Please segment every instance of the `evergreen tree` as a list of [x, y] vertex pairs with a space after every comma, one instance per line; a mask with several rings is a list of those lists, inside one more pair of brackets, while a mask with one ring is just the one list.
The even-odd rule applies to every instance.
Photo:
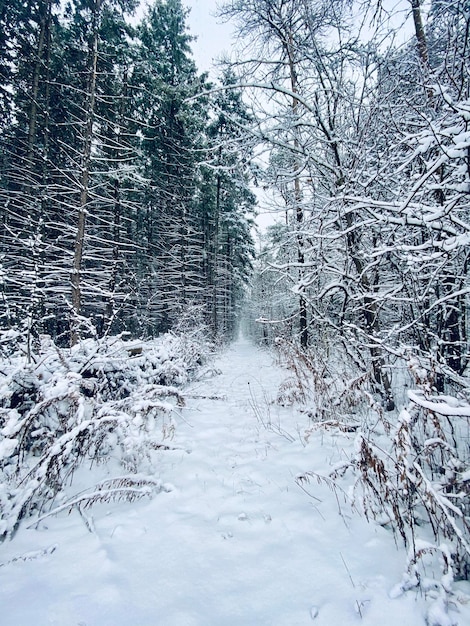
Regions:
[[15, 5], [9, 7], [9, 27], [5, 31], [5, 48], [8, 71], [2, 74], [2, 89], [10, 95], [4, 100], [6, 125], [0, 138], [2, 154], [1, 223], [0, 248], [4, 256], [4, 279], [1, 284], [4, 306], [2, 312], [3, 322], [9, 326], [19, 326], [30, 337], [45, 315], [47, 262], [45, 236], [45, 225], [49, 202], [46, 190], [48, 181], [50, 84], [52, 37], [57, 25], [55, 13], [56, 3], [49, 0], [40, 0], [36, 2], [29, 2], [15, 9]]
[[[65, 343], [78, 341], [82, 332], [103, 333], [127, 330], [135, 334], [155, 334], [177, 323], [180, 312], [194, 304], [212, 310], [207, 317], [220, 333], [233, 332], [236, 301], [250, 266], [250, 223], [245, 214], [254, 200], [247, 187], [246, 153], [235, 146], [235, 124], [228, 134], [228, 122], [220, 123], [218, 131], [209, 119], [211, 103], [205, 92], [207, 78], [198, 75], [190, 50], [191, 39], [185, 26], [186, 13], [179, 0], [157, 0], [136, 31], [125, 21], [134, 8], [134, 0], [75, 0], [61, 7], [53, 0], [32, 0], [24, 5], [1, 5], [3, 47], [0, 55], [1, 85], [0, 99], [5, 115], [0, 131], [1, 164], [0, 189], [1, 320], [28, 336], [28, 345], [43, 332]], [[214, 166], [213, 156], [219, 154], [214, 142], [220, 147], [220, 162]]]
[[[107, 69], [102, 53], [102, 42], [108, 38], [111, 20], [123, 20], [117, 4], [97, 2], [82, 2], [66, 6], [63, 16], [54, 15], [53, 2], [45, 1], [30, 6], [30, 18], [25, 26], [28, 36], [16, 37], [11, 45], [21, 46], [15, 60], [15, 80], [11, 88], [15, 119], [8, 136], [3, 136], [3, 149], [9, 160], [3, 160], [3, 189], [6, 196], [2, 245], [14, 254], [9, 257], [8, 280], [3, 284], [10, 324], [24, 318], [37, 327], [34, 333], [47, 331], [55, 335], [67, 331], [69, 312], [75, 309], [75, 317], [82, 313], [83, 290], [87, 293], [88, 308], [83, 310], [86, 314], [99, 312], [100, 284], [93, 269], [96, 265], [96, 240], [103, 252], [103, 227], [94, 242], [85, 228], [85, 214], [104, 225], [105, 219], [99, 186], [93, 177], [98, 169], [96, 154], [104, 140], [97, 131], [102, 125], [97, 107], [102, 98], [116, 102], [115, 94], [104, 94], [115, 67]], [[121, 30], [121, 47], [127, 46], [126, 33]], [[71, 298], [67, 298], [71, 277], [73, 289]], [[69, 261], [72, 250], [75, 260], [72, 268]], [[78, 225], [74, 207], [79, 207]], [[123, 9], [132, 10], [132, 3], [128, 3]], [[100, 267], [101, 274], [105, 274], [108, 268]], [[92, 186], [96, 194], [90, 193]]]
[[238, 328], [239, 318], [238, 312], [251, 271], [254, 252], [254, 244], [251, 232], [253, 224], [252, 218], [256, 200], [249, 187], [251, 178], [250, 165], [253, 155], [254, 139], [250, 131], [254, 121], [242, 99], [242, 91], [236, 87], [237, 78], [231, 70], [227, 69], [222, 77], [221, 84], [223, 88], [214, 100], [215, 115], [208, 127], [208, 159], [205, 163], [203, 173], [206, 185], [210, 190], [210, 198], [202, 197], [201, 202], [206, 259], [205, 267], [210, 318], [215, 334], [232, 337]]
[[187, 13], [179, 0], [157, 0], [148, 12], [139, 28], [139, 57], [135, 78], [142, 94], [138, 111], [143, 137], [142, 147], [145, 157], [144, 175], [148, 181], [141, 227], [146, 248], [143, 263], [144, 276], [140, 288], [146, 295], [147, 314], [153, 330], [161, 331], [171, 327], [180, 308], [197, 299], [202, 288], [201, 263], [197, 257], [201, 255], [202, 236], [194, 211], [194, 203], [198, 181], [198, 162], [205, 117], [200, 101], [188, 99], [201, 91], [203, 80], [197, 74], [190, 48], [191, 36], [187, 33], [186, 20]]

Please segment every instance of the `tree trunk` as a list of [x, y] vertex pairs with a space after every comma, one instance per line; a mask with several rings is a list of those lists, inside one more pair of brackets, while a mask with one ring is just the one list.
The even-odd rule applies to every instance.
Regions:
[[[297, 259], [299, 267], [299, 283], [303, 283], [305, 258], [304, 249], [305, 243], [302, 231], [304, 220], [304, 214], [302, 204], [302, 194], [299, 173], [300, 167], [297, 156], [299, 149], [298, 129], [295, 126], [294, 133], [294, 161], [293, 165], [295, 214], [297, 229]], [[292, 99], [292, 109], [294, 124], [298, 117], [299, 101], [295, 94], [298, 94], [298, 85], [293, 48], [293, 43], [292, 34], [290, 31], [288, 41], [285, 45], [286, 52], [288, 59], [291, 90], [294, 95]], [[308, 332], [307, 301], [302, 291], [299, 298], [299, 324], [300, 344], [303, 349], [306, 349], [308, 345]]]
[[71, 330], [71, 345], [75, 345], [78, 341], [78, 318], [80, 314], [82, 301], [81, 282], [81, 270], [83, 255], [87, 209], [89, 201], [89, 184], [95, 101], [97, 73], [99, 16], [103, 0], [96, 0], [94, 8], [92, 38], [89, 51], [90, 55], [89, 64], [89, 77], [86, 97], [85, 124], [80, 179], [80, 202], [78, 216], [77, 232], [75, 241], [72, 273], [71, 277], [72, 291], [72, 306], [74, 317]]
[[421, 0], [410, 0], [412, 9], [412, 12], [418, 51], [419, 58], [424, 72], [427, 74], [429, 70], [429, 58], [427, 42], [421, 14]]
[[[214, 241], [213, 248], [214, 252], [213, 265], [214, 289], [213, 293], [214, 297], [212, 305], [212, 320], [214, 336], [216, 338], [219, 328], [219, 320], [217, 302], [217, 288], [216, 284], [217, 280], [218, 255], [219, 239], [219, 223], [221, 204], [221, 176], [219, 172], [217, 173], [216, 194], [215, 219], [214, 230]], [[218, 162], [218, 166], [220, 166], [222, 148], [219, 146]]]
[[48, 40], [48, 32], [50, 25], [51, 10], [50, 1], [43, 7], [43, 13], [40, 20], [38, 42], [34, 65], [32, 86], [31, 95], [31, 103], [29, 115], [27, 153], [28, 167], [33, 167], [34, 156], [33, 154], [36, 143], [37, 109], [39, 92], [40, 74], [43, 63], [43, 58], [45, 46]]

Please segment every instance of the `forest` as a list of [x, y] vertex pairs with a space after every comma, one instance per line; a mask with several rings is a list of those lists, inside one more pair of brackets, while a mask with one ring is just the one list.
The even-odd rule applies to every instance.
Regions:
[[437, 543], [451, 536], [460, 546], [454, 555], [454, 569], [468, 578], [469, 530], [469, 345], [470, 53], [470, 6], [467, 1], [441, 0], [388, 3], [383, 1], [306, 3], [301, 0], [231, 0], [220, 12], [237, 23], [240, 35], [248, 42], [237, 67], [255, 105], [257, 132], [268, 148], [262, 184], [285, 219], [273, 225], [265, 236], [252, 281], [255, 334], [259, 341], [274, 342], [294, 375], [284, 394], [304, 401], [311, 396], [313, 430], [324, 427], [357, 432], [357, 455], [331, 474], [332, 480], [351, 470], [356, 473], [363, 508], [370, 517], [391, 524], [411, 550], [413, 564], [421, 557], [414, 538], [420, 525], [430, 522]]
[[[34, 342], [40, 334], [48, 334], [63, 345], [76, 343], [81, 336], [128, 332], [133, 336], [156, 336], [172, 327], [181, 312], [192, 306], [218, 335], [230, 337], [234, 331], [236, 308], [251, 265], [253, 246], [250, 230], [254, 195], [249, 189], [250, 142], [242, 141], [238, 125], [251, 123], [239, 89], [205, 97], [210, 88], [207, 77], [199, 74], [192, 58], [184, 11], [180, 2], [157, 2], [136, 27], [130, 24], [137, 2], [3, 2], [1, 11], [2, 49], [1, 61], [1, 187], [2, 325]], [[222, 74], [221, 83], [235, 80], [228, 69]]]
[[[139, 457], [167, 445], [168, 421], [160, 438], [141, 426], [142, 413], [157, 420], [184, 403], [184, 385], [241, 331], [254, 343], [276, 353], [289, 375], [278, 390], [278, 403], [302, 405], [310, 418], [305, 441], [322, 431], [348, 433], [355, 438], [355, 452], [323, 477], [307, 469], [295, 479], [302, 486], [322, 480], [338, 491], [348, 476], [354, 476], [353, 499], [368, 519], [390, 529], [409, 550], [408, 575], [402, 591], [420, 586], [419, 564], [427, 559], [439, 560], [443, 575], [467, 580], [470, 573], [470, 381], [469, 377], [470, 145], [470, 4], [468, 0], [224, 0], [219, 6], [218, 17], [234, 26], [235, 46], [217, 65], [218, 79], [199, 71], [192, 57], [188, 10], [180, 0], [156, 0], [141, 8], [137, 0], [2, 0], [0, 6], [0, 493], [0, 538], [13, 537], [23, 519], [53, 511], [117, 497], [132, 500], [156, 488], [151, 478], [141, 479]], [[85, 458], [102, 458], [116, 446], [129, 476], [79, 501], [63, 499], [64, 490]], [[272, 223], [261, 232], [256, 225], [257, 210], [272, 214]], [[421, 527], [427, 527], [426, 543], [420, 543]]]

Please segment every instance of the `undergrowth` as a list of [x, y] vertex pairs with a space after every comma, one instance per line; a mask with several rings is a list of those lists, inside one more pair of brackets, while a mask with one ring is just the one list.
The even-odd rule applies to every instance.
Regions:
[[[28, 362], [19, 343], [16, 350], [3, 341], [3, 358], [0, 363], [0, 539], [11, 538], [24, 519], [30, 525], [47, 516], [65, 510], [77, 509], [90, 528], [90, 522], [85, 512], [93, 503], [121, 500], [131, 501], [157, 493], [164, 488], [154, 477], [154, 451], [169, 449], [174, 431], [173, 410], [185, 403], [180, 388], [201, 364], [208, 353], [207, 345], [197, 337], [170, 333], [156, 340], [147, 342], [127, 342], [121, 337], [107, 337], [101, 340], [87, 339], [71, 349], [58, 348], [49, 337], [43, 337]], [[77, 494], [73, 489], [76, 472], [99, 467], [118, 471], [117, 477], [107, 476], [98, 484]]]
[[469, 388], [464, 381], [448, 395], [436, 392], [434, 382], [436, 375], [431, 364], [427, 367], [412, 358], [408, 359], [407, 366], [410, 385], [407, 404], [394, 414], [384, 411], [374, 395], [367, 371], [350, 362], [335, 363], [321, 357], [320, 351], [303, 351], [283, 340], [277, 344], [282, 359], [291, 372], [277, 399], [282, 402], [293, 399], [303, 401], [310, 420], [310, 426], [305, 434], [306, 440], [324, 429], [339, 431], [354, 442], [353, 452], [346, 461], [342, 461], [326, 476], [306, 471], [296, 478], [302, 488], [311, 481], [323, 482], [343, 495], [347, 492], [353, 508], [362, 510], [368, 519], [392, 530], [408, 551], [406, 570], [402, 582], [390, 593], [395, 597], [411, 589], [420, 590], [430, 601], [426, 622], [435, 626], [447, 626], [454, 623], [451, 610], [457, 601], [451, 585], [454, 579], [470, 579], [470, 415]]

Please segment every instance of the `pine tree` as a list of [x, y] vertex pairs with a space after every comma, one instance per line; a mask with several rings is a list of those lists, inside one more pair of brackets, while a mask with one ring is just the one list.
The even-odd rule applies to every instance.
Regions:
[[240, 321], [238, 314], [244, 294], [244, 288], [251, 274], [254, 244], [251, 232], [253, 224], [253, 215], [256, 199], [250, 188], [251, 177], [250, 165], [253, 154], [254, 140], [250, 130], [254, 121], [242, 99], [242, 91], [236, 87], [238, 77], [228, 68], [222, 76], [221, 84], [223, 88], [214, 99], [215, 116], [208, 127], [208, 154], [212, 156], [206, 160], [204, 170], [205, 181], [211, 195], [201, 199], [206, 258], [205, 268], [211, 324], [216, 335], [233, 337]]
[[143, 281], [140, 288], [147, 294], [146, 303], [150, 326], [156, 331], [168, 329], [174, 322], [179, 309], [197, 298], [202, 287], [201, 264], [197, 257], [201, 255], [202, 235], [193, 211], [198, 179], [198, 150], [205, 117], [200, 102], [188, 100], [202, 89], [202, 83], [191, 55], [190, 45], [191, 39], [187, 32], [186, 21], [187, 12], [179, 0], [158, 0], [149, 10], [139, 28], [139, 58], [135, 78], [143, 94], [138, 111], [143, 137], [142, 149], [145, 155], [145, 176], [148, 181], [144, 212], [141, 222], [146, 257], [143, 261]]

